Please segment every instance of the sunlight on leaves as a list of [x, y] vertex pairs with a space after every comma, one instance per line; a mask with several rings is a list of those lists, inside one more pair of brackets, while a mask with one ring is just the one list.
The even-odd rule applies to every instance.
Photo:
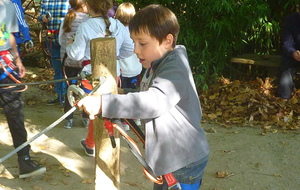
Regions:
[[221, 125], [231, 125], [233, 124], [241, 126], [252, 126], [256, 125], [264, 127], [261, 135], [265, 135], [269, 132], [274, 133], [278, 131], [270, 128], [275, 127], [282, 129], [294, 130], [299, 128], [300, 124], [300, 107], [299, 102], [300, 94], [300, 90], [296, 90], [291, 99], [285, 101], [280, 98], [275, 96], [276, 92], [276, 88], [271, 84], [275, 79], [269, 78], [264, 79], [259, 78], [249, 81], [243, 81], [237, 80], [231, 81], [228, 79], [221, 77], [218, 83], [210, 86], [208, 91], [202, 92], [199, 96], [203, 110], [203, 119], [207, 122], [214, 122]]

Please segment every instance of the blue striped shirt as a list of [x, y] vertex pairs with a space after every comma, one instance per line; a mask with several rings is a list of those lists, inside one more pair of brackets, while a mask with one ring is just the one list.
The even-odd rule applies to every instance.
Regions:
[[67, 13], [69, 8], [70, 8], [69, 1], [67, 0], [42, 0], [41, 4], [40, 13], [41, 14], [39, 18], [39, 20], [42, 20], [42, 17], [48, 13], [48, 12], [51, 14], [51, 18], [47, 25], [49, 30], [59, 30], [60, 26], [61, 23]]

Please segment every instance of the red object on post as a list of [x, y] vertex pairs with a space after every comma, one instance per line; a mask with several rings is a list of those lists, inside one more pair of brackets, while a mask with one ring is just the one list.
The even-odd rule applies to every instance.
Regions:
[[112, 146], [114, 149], [116, 146], [116, 145], [114, 137], [114, 133], [113, 128], [114, 128], [112, 122], [107, 119], [104, 118], [105, 122], [104, 124], [107, 130], [108, 130], [108, 134], [111, 140]]

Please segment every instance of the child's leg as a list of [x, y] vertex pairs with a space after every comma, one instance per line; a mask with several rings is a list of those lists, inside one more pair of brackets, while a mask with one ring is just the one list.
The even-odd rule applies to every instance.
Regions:
[[137, 76], [131, 77], [122, 77], [121, 75], [122, 87], [123, 88], [128, 88], [137, 89], [139, 85], [138, 82], [138, 74]]
[[86, 145], [90, 148], [94, 148], [95, 146], [94, 138], [93, 125], [93, 120], [90, 120], [89, 123], [88, 128], [88, 132], [87, 136], [85, 140]]
[[[79, 72], [77, 71], [78, 70], [74, 71], [74, 68], [70, 67], [65, 67], [64, 70], [64, 76], [68, 78], [77, 76], [78, 73]], [[67, 92], [65, 95], [64, 111], [64, 113], [68, 112], [72, 107], [69, 102], [67, 96]], [[73, 119], [73, 115], [75, 114], [71, 113], [70, 115], [66, 117], [66, 120]], [[73, 82], [71, 81], [69, 81], [69, 84], [73, 84]], [[75, 81], [74, 84], [76, 83]], [[77, 72], [76, 74], [75, 72], [76, 72]]]
[[[180, 183], [182, 190], [199, 190], [200, 188], [201, 183], [203, 174], [204, 174], [204, 170], [206, 166], [208, 161], [208, 157], [206, 158], [188, 165], [174, 172], [173, 173], [174, 176], [179, 183]], [[165, 180], [163, 185], [160, 185], [154, 184], [153, 190], [168, 190], [167, 183], [166, 184]], [[174, 190], [176, 189], [174, 186]]]

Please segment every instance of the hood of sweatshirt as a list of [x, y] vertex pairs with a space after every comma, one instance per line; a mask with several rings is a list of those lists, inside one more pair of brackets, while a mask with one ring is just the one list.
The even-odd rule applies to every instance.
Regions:
[[[99, 37], [104, 37], [106, 34], [106, 24], [103, 18], [101, 17], [98, 17], [94, 18], [90, 18], [88, 23], [87, 21], [88, 26], [95, 32], [99, 34]], [[109, 18], [110, 23], [109, 30], [110, 30], [112, 34], [110, 37], [114, 37], [118, 35], [122, 28], [123, 27], [124, 27], [122, 23], [118, 20], [113, 18]]]

